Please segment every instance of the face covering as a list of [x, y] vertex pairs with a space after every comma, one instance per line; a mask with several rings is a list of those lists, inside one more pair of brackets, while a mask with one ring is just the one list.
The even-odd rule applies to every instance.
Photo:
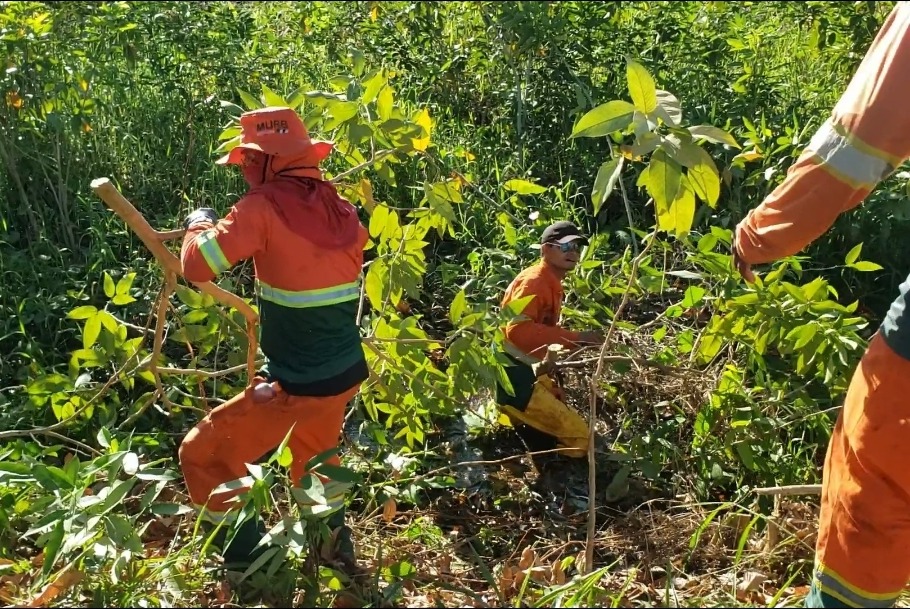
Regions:
[[323, 180], [322, 172], [315, 161], [308, 155], [293, 157], [267, 156], [256, 151], [245, 151], [241, 164], [244, 177], [253, 192], [266, 196], [285, 225], [293, 232], [305, 238], [318, 246], [330, 249], [348, 247], [358, 239], [360, 225], [356, 208], [339, 195], [333, 184]]
[[241, 166], [243, 175], [245, 180], [252, 189], [265, 183], [269, 157], [262, 153], [255, 151], [245, 150], [241, 158]]

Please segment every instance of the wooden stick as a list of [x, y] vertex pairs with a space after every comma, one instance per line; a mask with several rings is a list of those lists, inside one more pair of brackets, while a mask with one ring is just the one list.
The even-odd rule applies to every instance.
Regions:
[[[164, 268], [178, 276], [183, 277], [182, 266], [178, 258], [164, 246], [164, 241], [176, 237], [179, 231], [160, 232], [152, 228], [144, 217], [117, 189], [108, 178], [98, 178], [91, 182], [92, 191], [136, 233]], [[249, 381], [253, 379], [255, 370], [254, 359], [258, 348], [256, 332], [258, 321], [258, 315], [242, 298], [223, 289], [211, 282], [189, 282], [202, 292], [211, 296], [221, 303], [238, 311], [243, 315], [247, 323], [247, 332], [250, 343], [248, 351], [247, 371]]]
[[822, 490], [822, 484], [812, 484], [808, 485], [796, 485], [784, 486], [766, 487], [753, 489], [753, 493], [760, 495], [785, 496], [802, 495], [820, 495]]

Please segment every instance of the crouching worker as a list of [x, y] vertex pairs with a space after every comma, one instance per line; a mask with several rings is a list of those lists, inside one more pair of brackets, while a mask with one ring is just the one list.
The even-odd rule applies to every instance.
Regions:
[[[211, 208], [198, 209], [188, 216], [181, 254], [182, 268], [187, 281], [208, 282], [243, 259], [253, 258], [257, 287], [261, 332], [260, 344], [266, 361], [257, 378], [245, 391], [210, 412], [183, 440], [178, 454], [190, 497], [206, 522], [216, 523], [236, 518], [238, 510], [230, 510], [229, 501], [246, 489], [209, 497], [213, 488], [247, 475], [245, 463], [255, 463], [277, 447], [293, 427], [288, 444], [294, 458], [289, 471], [296, 485], [306, 473], [305, 464], [314, 456], [338, 446], [346, 407], [369, 375], [356, 320], [363, 252], [368, 235], [355, 210], [322, 175], [318, 165], [334, 149], [331, 142], [311, 140], [301, 119], [290, 107], [267, 107], [241, 115], [241, 143], [216, 163], [239, 165], [250, 188], [222, 220]], [[219, 528], [220, 544], [225, 562], [249, 566], [265, 549], [254, 550], [266, 531], [258, 516], [244, 523], [227, 548], [222, 548], [227, 526]], [[343, 509], [330, 516], [335, 562], [350, 573], [357, 568], [351, 530], [345, 526]], [[253, 387], [266, 381], [272, 386], [261, 399]], [[326, 462], [339, 464], [337, 455]]]
[[497, 388], [497, 403], [531, 451], [562, 449], [560, 453], [573, 457], [586, 456], [589, 430], [586, 420], [565, 404], [563, 392], [547, 374], [536, 377], [533, 365], [542, 361], [550, 344], [559, 344], [569, 348], [602, 342], [603, 335], [596, 331], [575, 332], [559, 326], [563, 295], [562, 280], [579, 262], [581, 248], [588, 244], [588, 240], [572, 222], [562, 221], [548, 226], [541, 235], [541, 259], [520, 273], [507, 288], [501, 304], [504, 309], [512, 301], [533, 296], [520, 315], [505, 327], [504, 352], [510, 363], [505, 369], [515, 395], [510, 395], [500, 383]]

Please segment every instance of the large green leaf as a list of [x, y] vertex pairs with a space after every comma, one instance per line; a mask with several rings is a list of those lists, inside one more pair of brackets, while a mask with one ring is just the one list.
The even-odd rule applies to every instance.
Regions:
[[616, 157], [602, 164], [596, 177], [592, 193], [592, 203], [595, 215], [598, 214], [603, 203], [613, 190], [621, 174], [623, 163], [623, 157]]
[[508, 181], [504, 185], [503, 187], [520, 195], [538, 194], [546, 192], [546, 188], [528, 181], [520, 179], [513, 179]]
[[694, 194], [685, 176], [682, 175], [677, 195], [664, 213], [658, 212], [659, 229], [673, 233], [678, 237], [683, 237], [690, 231], [693, 223], [696, 205]]
[[449, 315], [449, 321], [456, 326], [464, 314], [466, 307], [466, 298], [464, 290], [459, 290], [452, 302], [450, 306]]
[[710, 125], [700, 125], [687, 128], [689, 132], [696, 138], [700, 137], [716, 143], [727, 144], [738, 149], [741, 148], [732, 135], [720, 128]]
[[263, 83], [262, 88], [262, 99], [267, 106], [289, 106], [288, 102]]
[[264, 107], [263, 103], [254, 96], [248, 92], [240, 89], [237, 89], [238, 93], [246, 107], [246, 110], [251, 110], [260, 108]]
[[387, 81], [383, 70], [381, 69], [372, 73], [372, 74], [362, 82], [364, 89], [361, 100], [363, 104], [368, 104], [375, 100], [378, 94]]
[[381, 120], [386, 121], [392, 118], [393, 102], [394, 102], [392, 89], [390, 85], [386, 84], [381, 90], [377, 99], [377, 111]]
[[688, 168], [687, 176], [691, 187], [699, 198], [713, 208], [715, 207], [720, 193], [720, 176], [713, 159], [704, 149], [693, 143], [681, 142], [680, 151], [677, 158], [683, 166]]
[[644, 66], [627, 56], [627, 78], [630, 95], [636, 108], [645, 114], [649, 114], [657, 108], [658, 102], [655, 82], [650, 74]]
[[83, 348], [87, 350], [92, 348], [97, 340], [100, 333], [102, 320], [100, 316], [96, 313], [95, 315], [86, 320], [86, 321], [83, 333]]
[[97, 311], [96, 307], [89, 305], [83, 305], [71, 310], [67, 315], [68, 319], [81, 320], [91, 318]]
[[646, 181], [646, 186], [650, 195], [654, 200], [658, 215], [669, 212], [670, 204], [675, 200], [680, 189], [682, 174], [680, 165], [662, 150], [659, 150], [652, 155], [648, 170]]
[[683, 115], [680, 101], [671, 93], [661, 90], [657, 90], [656, 94], [657, 100], [657, 106], [654, 113], [668, 124], [675, 127], [679, 125], [682, 121]]
[[635, 108], [632, 104], [621, 100], [615, 100], [600, 105], [587, 112], [574, 127], [571, 138], [584, 137], [598, 137], [626, 129], [632, 122]]
[[109, 298], [113, 298], [116, 292], [115, 284], [111, 276], [105, 271], [103, 281], [103, 286], [105, 295]]
[[388, 267], [384, 259], [378, 257], [370, 265], [365, 278], [365, 292], [372, 308], [380, 312], [384, 302], [389, 275]]
[[880, 265], [870, 261], [859, 261], [849, 265], [849, 266], [855, 270], [862, 272], [867, 272], [881, 270], [884, 268]]
[[845, 258], [845, 265], [851, 265], [857, 261], [861, 252], [863, 245], [861, 241], [849, 251]]

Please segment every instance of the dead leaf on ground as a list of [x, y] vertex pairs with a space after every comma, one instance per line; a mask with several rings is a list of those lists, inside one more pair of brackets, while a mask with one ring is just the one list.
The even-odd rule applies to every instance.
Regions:
[[522, 553], [521, 559], [518, 566], [522, 570], [526, 570], [531, 567], [534, 563], [536, 558], [536, 554], [533, 549], [529, 546], [527, 546]]
[[38, 596], [28, 603], [27, 607], [44, 607], [81, 581], [84, 575], [80, 570], [70, 567], [59, 574], [55, 580], [47, 584]]
[[394, 519], [397, 512], [397, 504], [394, 498], [390, 497], [384, 502], [383, 509], [383, 518], [385, 522], [389, 523]]

